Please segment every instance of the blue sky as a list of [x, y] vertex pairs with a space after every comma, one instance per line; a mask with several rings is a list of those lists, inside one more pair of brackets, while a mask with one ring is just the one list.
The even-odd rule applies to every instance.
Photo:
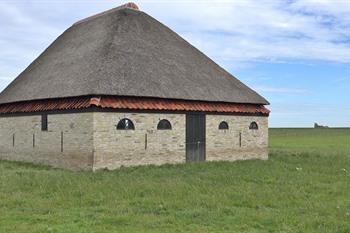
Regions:
[[[335, 127], [350, 126], [350, 0], [244, 0], [220, 1], [152, 1], [134, 1], [143, 10], [168, 26], [205, 53], [235, 76], [267, 98], [271, 104], [268, 108], [272, 111], [270, 119], [270, 127], [311, 127], [314, 122]], [[101, 0], [0, 0], [0, 86], [1, 90], [37, 57], [54, 39], [75, 22], [86, 17], [125, 3], [125, 1]]]

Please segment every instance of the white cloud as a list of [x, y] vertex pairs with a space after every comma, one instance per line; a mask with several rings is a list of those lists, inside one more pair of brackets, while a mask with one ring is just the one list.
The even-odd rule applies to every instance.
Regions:
[[[294, 1], [289, 4], [285, 1], [270, 1], [239, 0], [235, 1], [190, 1], [158, 2], [141, 1], [141, 8], [162, 20], [169, 23], [173, 28], [190, 41], [216, 59], [238, 61], [267, 60], [312, 59], [339, 62], [350, 62], [350, 31], [348, 27], [350, 20], [350, 1], [337, 1], [310, 1], [306, 0]], [[345, 41], [349, 43], [339, 43]]]
[[36, 15], [26, 11], [27, 9], [16, 6], [10, 2], [0, 2], [0, 78], [0, 91], [27, 66], [61, 33], [61, 30], [51, 25], [50, 22], [46, 22], [39, 19]]
[[[311, 62], [317, 60], [345, 63], [350, 63], [350, 0], [242, 0], [208, 0], [198, 1], [180, 0], [176, 1], [148, 0], [135, 1], [142, 10], [154, 17], [177, 32], [221, 65], [227, 68], [251, 69], [255, 61], [278, 62]], [[1, 0], [0, 5], [0, 90], [4, 87], [36, 57], [61, 33], [75, 21], [99, 12], [126, 3], [121, 0], [112, 1], [108, 0], [74, 0], [67, 1], [57, 0], [43, 1], [29, 0], [23, 1]], [[272, 115], [272, 122], [278, 122], [282, 125], [301, 125], [294, 114], [301, 114], [299, 119], [303, 122], [309, 122], [318, 121], [327, 124], [327, 116], [342, 109], [342, 118], [338, 120], [339, 125], [349, 125], [350, 109], [346, 109], [342, 106], [306, 105], [301, 107], [288, 102], [288, 97], [303, 94], [311, 94], [308, 90], [302, 88], [280, 87], [271, 82], [259, 81], [254, 76], [254, 81], [245, 79], [255, 85], [256, 90], [273, 95], [278, 95], [278, 99], [271, 101]], [[341, 82], [348, 81], [347, 76], [336, 81], [346, 88]], [[305, 116], [310, 118], [304, 121]]]
[[[258, 1], [253, 0], [217, 1], [156, 1], [142, 0], [137, 2], [141, 10], [146, 12], [168, 25], [219, 63], [227, 67], [245, 67], [244, 63], [257, 61], [270, 61], [277, 62], [302, 59], [331, 61], [345, 63], [350, 62], [350, 1], [313, 0], [275, 1], [266, 0]], [[61, 33], [67, 27], [80, 18], [86, 17], [98, 11], [125, 3], [122, 1], [111, 2], [107, 0], [86, 1], [52, 1], [48, 2], [28, 1], [29, 5], [14, 1], [3, 0], [0, 4], [0, 59], [11, 59], [28, 63], [33, 59]]]

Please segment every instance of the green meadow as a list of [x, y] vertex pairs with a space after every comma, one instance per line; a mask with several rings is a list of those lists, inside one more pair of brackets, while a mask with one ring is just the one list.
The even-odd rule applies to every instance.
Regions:
[[19, 163], [0, 161], [0, 232], [21, 232], [25, 233], [38, 232], [165, 232], [321, 232], [350, 232], [350, 129], [270, 129], [270, 159], [265, 161], [210, 162], [206, 163], [124, 168], [115, 171], [77, 172]]

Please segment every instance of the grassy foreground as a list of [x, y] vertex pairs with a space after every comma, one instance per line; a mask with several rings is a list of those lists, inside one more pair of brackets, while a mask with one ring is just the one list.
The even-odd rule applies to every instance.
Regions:
[[124, 168], [114, 171], [100, 171], [96, 173], [84, 172], [75, 172], [10, 162], [0, 161], [0, 232], [174, 232], [350, 232], [350, 129], [329, 129], [324, 130], [302, 129], [271, 129], [270, 134], [271, 155], [269, 161], [254, 161], [222, 162], [195, 164], [186, 164], [173, 166]]

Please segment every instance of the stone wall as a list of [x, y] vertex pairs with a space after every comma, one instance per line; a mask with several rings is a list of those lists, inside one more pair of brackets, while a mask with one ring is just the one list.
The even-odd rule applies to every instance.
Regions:
[[26, 116], [4, 117], [0, 117], [0, 159], [30, 162], [40, 164], [49, 165], [55, 167], [78, 169], [91, 169], [93, 153], [92, 131], [93, 113], [76, 113], [74, 114], [60, 114], [48, 115], [48, 131], [41, 131], [41, 115]]
[[[185, 144], [186, 136], [186, 118], [185, 114], [131, 113], [94, 113], [94, 169], [106, 168], [112, 169], [123, 166], [150, 164], [181, 163], [186, 161], [186, 148]], [[268, 159], [268, 117], [263, 117], [220, 115], [206, 115], [206, 160], [210, 161], [217, 160], [225, 160], [250, 159], [255, 158], [264, 159]], [[132, 120], [135, 126], [135, 130], [116, 130], [116, 126], [123, 117]], [[166, 119], [170, 121], [172, 125], [172, 130], [157, 130], [157, 124], [162, 119]], [[218, 126], [221, 121], [226, 121], [229, 125], [229, 130], [219, 130]], [[249, 130], [249, 124], [254, 121], [259, 125], [259, 130]]]
[[[162, 114], [154, 113], [150, 114], [144, 113], [113, 113], [109, 112], [105, 113], [97, 112], [94, 115], [94, 169], [106, 168], [111, 169], [117, 168], [121, 166], [125, 166], [151, 164], [180, 163], [185, 162], [186, 155], [185, 152], [185, 114]], [[116, 130], [116, 126], [122, 118], [128, 118], [135, 124], [135, 130]], [[172, 130], [157, 130], [157, 124], [162, 119], [167, 119], [172, 124]]]
[[[206, 161], [221, 160], [227, 160], [250, 159], [256, 158], [263, 159], [268, 159], [268, 117], [250, 116], [215, 115], [206, 115]], [[219, 130], [218, 127], [221, 121], [226, 121], [229, 126], [229, 130]], [[249, 127], [251, 122], [257, 122], [259, 129], [257, 130], [251, 130]]]
[[[41, 131], [41, 115], [6, 117], [0, 117], [0, 159], [23, 161], [73, 169], [100, 169], [105, 168], [112, 169], [124, 166], [151, 164], [182, 163], [186, 161], [186, 118], [186, 114], [142, 113], [93, 112], [89, 113], [73, 113], [48, 115], [48, 131]], [[268, 155], [268, 117], [263, 117], [220, 115], [207, 114], [206, 119], [206, 160], [210, 161], [217, 160], [231, 160], [256, 158], [267, 159]], [[116, 130], [116, 126], [122, 118], [127, 118], [133, 121], [136, 130]], [[157, 124], [162, 118], [170, 121], [172, 125], [172, 130], [157, 130]], [[221, 121], [226, 121], [229, 125], [229, 130], [219, 130], [218, 126]], [[258, 122], [259, 130], [249, 130], [249, 126], [252, 121]]]

